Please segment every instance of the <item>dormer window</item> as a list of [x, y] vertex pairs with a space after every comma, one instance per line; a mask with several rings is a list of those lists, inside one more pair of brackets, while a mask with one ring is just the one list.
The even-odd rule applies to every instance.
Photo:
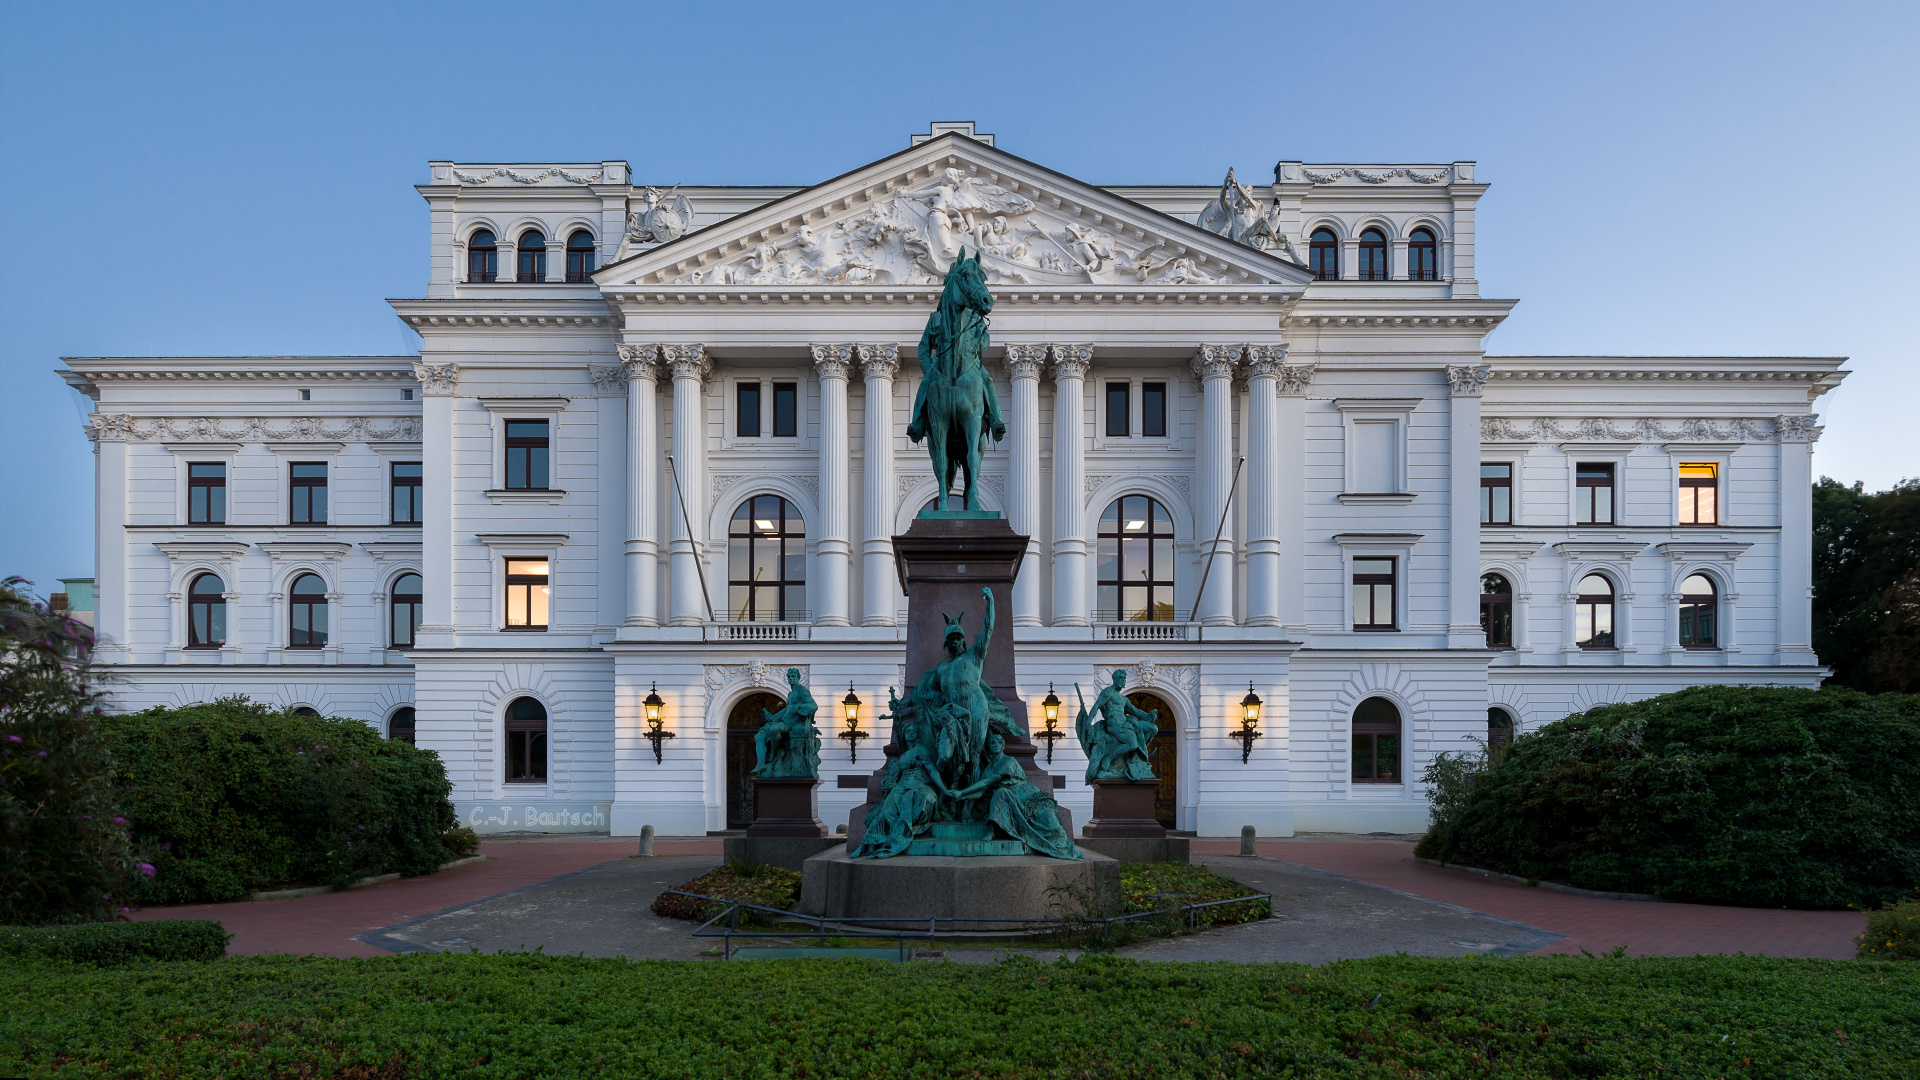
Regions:
[[520, 236], [517, 247], [517, 282], [522, 283], [544, 283], [546, 279], [546, 249], [544, 237], [538, 230], [528, 230]]
[[1408, 277], [1413, 280], [1437, 281], [1437, 245], [1433, 231], [1423, 227], [1414, 230], [1410, 236], [1408, 248]]
[[1387, 244], [1384, 234], [1376, 229], [1368, 229], [1361, 234], [1358, 253], [1358, 278], [1362, 280], [1383, 281], [1388, 279]]
[[468, 244], [468, 283], [488, 283], [496, 281], [498, 251], [495, 236], [490, 230], [482, 229], [474, 233]]
[[586, 283], [595, 268], [595, 251], [594, 240], [591, 234], [585, 230], [577, 230], [571, 234], [567, 242], [566, 255], [567, 259], [566, 278], [567, 283]]
[[1335, 235], [1331, 230], [1323, 228], [1313, 232], [1310, 239], [1310, 268], [1316, 280], [1337, 280], [1339, 276], [1339, 244]]

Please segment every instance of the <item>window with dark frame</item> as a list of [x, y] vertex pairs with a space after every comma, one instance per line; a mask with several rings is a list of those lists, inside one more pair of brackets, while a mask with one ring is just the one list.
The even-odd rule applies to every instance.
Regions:
[[550, 455], [549, 420], [507, 419], [505, 423], [506, 478], [505, 487], [510, 490], [543, 490], [549, 488], [549, 469]]
[[222, 463], [189, 463], [188, 518], [190, 524], [224, 524], [226, 520], [226, 465]]
[[1163, 382], [1147, 382], [1142, 384], [1142, 436], [1149, 438], [1162, 438], [1167, 436], [1167, 384]]
[[735, 622], [778, 621], [801, 621], [806, 619], [806, 526], [798, 508], [780, 496], [760, 494], [740, 504], [730, 521], [728, 547], [728, 619]]
[[408, 572], [395, 579], [390, 598], [390, 648], [412, 648], [415, 644], [415, 637], [423, 611], [423, 580], [419, 574]]
[[410, 745], [416, 745], [416, 732], [417, 724], [415, 707], [404, 706], [394, 711], [389, 720], [388, 739], [404, 742]]
[[516, 280], [520, 283], [544, 283], [546, 279], [546, 249], [544, 237], [538, 230], [528, 230], [520, 236], [517, 246], [517, 269]]
[[1515, 722], [1511, 714], [1499, 707], [1490, 707], [1487, 711], [1487, 729], [1486, 744], [1490, 751], [1496, 747], [1512, 743], [1515, 731]]
[[223, 580], [212, 573], [203, 573], [193, 579], [188, 591], [188, 647], [211, 649], [224, 645], [226, 638], [226, 606]]
[[318, 648], [326, 645], [328, 640], [328, 601], [325, 582], [317, 574], [305, 573], [295, 578], [290, 591], [290, 628], [289, 645], [294, 648]]
[[391, 511], [391, 523], [398, 525], [418, 525], [423, 523], [423, 468], [420, 462], [394, 462], [390, 467]]
[[587, 283], [595, 267], [595, 246], [593, 236], [585, 230], [577, 230], [568, 237], [566, 249], [566, 282], [571, 283]]
[[1105, 435], [1110, 438], [1125, 438], [1131, 435], [1130, 393], [1131, 388], [1129, 383], [1115, 380], [1107, 382], [1105, 388]]
[[1717, 648], [1717, 590], [1712, 580], [1703, 574], [1689, 575], [1682, 583], [1679, 610], [1679, 644], [1685, 647], [1706, 649]]
[[1513, 466], [1509, 463], [1483, 463], [1481, 467], [1480, 520], [1481, 524], [1512, 525], [1512, 504]]
[[468, 245], [468, 283], [491, 283], [497, 280], [498, 249], [494, 234], [490, 230], [482, 229], [473, 233]]
[[761, 431], [761, 385], [758, 381], [750, 382], [743, 381], [736, 384], [736, 438], [758, 438]]
[[1513, 647], [1513, 587], [1503, 575], [1496, 573], [1485, 573], [1481, 577], [1480, 617], [1487, 647], [1504, 649]]
[[1437, 245], [1433, 231], [1423, 227], [1414, 229], [1410, 236], [1408, 250], [1408, 275], [1411, 280], [1437, 280]]
[[1102, 622], [1175, 621], [1175, 533], [1169, 512], [1156, 500], [1144, 495], [1128, 495], [1114, 501], [1106, 509], [1098, 525], [1096, 563], [1096, 618]]
[[798, 393], [797, 383], [772, 383], [773, 405], [772, 437], [797, 437]]
[[1356, 557], [1352, 561], [1353, 566], [1352, 581], [1353, 629], [1357, 631], [1383, 631], [1396, 629], [1395, 612], [1395, 558]]
[[507, 745], [505, 781], [509, 783], [541, 783], [548, 779], [548, 717], [544, 706], [534, 698], [521, 697], [511, 703], [504, 719], [504, 733]]
[[549, 577], [551, 564], [547, 558], [506, 558], [505, 563], [506, 597], [505, 612], [505, 629], [520, 631], [545, 631], [549, 626], [551, 594]]
[[1394, 704], [1385, 698], [1371, 697], [1361, 702], [1353, 714], [1352, 780], [1356, 783], [1399, 783], [1401, 779], [1400, 761], [1401, 745], [1401, 716]]
[[326, 524], [328, 519], [327, 467], [325, 463], [290, 463], [290, 524]]
[[1718, 466], [1710, 463], [1684, 463], [1679, 465], [1679, 496], [1678, 519], [1680, 525], [1718, 525], [1718, 493], [1717, 488]]
[[1358, 249], [1359, 266], [1357, 276], [1362, 280], [1383, 281], [1388, 280], [1388, 248], [1385, 235], [1376, 229], [1368, 229], [1362, 233]]
[[1614, 618], [1614, 586], [1608, 578], [1599, 574], [1587, 574], [1580, 580], [1576, 595], [1576, 611], [1575, 644], [1582, 648], [1593, 649], [1615, 649]]
[[1310, 239], [1310, 270], [1316, 280], [1337, 280], [1339, 276], [1339, 241], [1331, 230], [1322, 228], [1314, 231]]
[[1614, 465], [1610, 463], [1576, 463], [1575, 523], [1582, 525], [1611, 525], [1614, 521]]

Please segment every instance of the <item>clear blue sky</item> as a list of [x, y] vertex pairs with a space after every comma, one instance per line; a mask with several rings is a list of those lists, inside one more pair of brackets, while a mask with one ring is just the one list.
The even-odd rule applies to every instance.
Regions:
[[1231, 164], [1247, 179], [1269, 177], [1273, 161], [1475, 161], [1492, 190], [1480, 205], [1478, 265], [1485, 295], [1522, 300], [1489, 344], [1492, 352], [1849, 355], [1853, 377], [1820, 405], [1828, 429], [1815, 454], [1818, 471], [1877, 489], [1918, 473], [1920, 193], [1920, 4], [1293, 4], [599, 4], [0, 4], [0, 574], [21, 573], [53, 592], [55, 577], [91, 574], [92, 462], [76, 396], [52, 374], [60, 355], [391, 354], [415, 343], [383, 301], [424, 293], [427, 211], [415, 191], [429, 160], [630, 160], [642, 182], [810, 184], [894, 151], [934, 119], [974, 119], [1011, 151], [1091, 182], [1215, 183]]

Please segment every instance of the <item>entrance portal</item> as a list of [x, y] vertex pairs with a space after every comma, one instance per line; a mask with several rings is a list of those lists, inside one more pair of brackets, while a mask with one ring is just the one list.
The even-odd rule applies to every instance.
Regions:
[[1150, 764], [1154, 774], [1160, 781], [1155, 802], [1155, 817], [1159, 824], [1168, 829], [1176, 828], [1178, 802], [1177, 783], [1178, 734], [1172, 709], [1165, 701], [1152, 693], [1137, 692], [1128, 695], [1128, 699], [1135, 707], [1148, 712], [1157, 712], [1159, 729], [1150, 746]]
[[756, 761], [755, 734], [765, 721], [764, 712], [777, 712], [784, 707], [783, 699], [771, 693], [753, 693], [739, 701], [730, 712], [727, 725], [726, 762], [726, 829], [745, 829], [752, 821], [755, 807], [752, 774]]

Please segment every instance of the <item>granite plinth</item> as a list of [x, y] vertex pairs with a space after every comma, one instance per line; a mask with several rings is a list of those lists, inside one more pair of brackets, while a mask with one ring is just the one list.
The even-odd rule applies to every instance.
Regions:
[[1095, 779], [1094, 784], [1093, 814], [1082, 831], [1085, 837], [1100, 839], [1134, 838], [1141, 839], [1165, 838], [1166, 832], [1154, 816], [1159, 780]]
[[1117, 909], [1120, 895], [1119, 862], [1100, 853], [1087, 851], [1080, 860], [1064, 860], [1043, 856], [962, 857], [905, 855], [884, 859], [850, 859], [845, 847], [837, 847], [805, 860], [800, 907], [801, 913], [857, 921], [865, 925], [925, 929], [928, 919], [980, 921], [976, 929], [1007, 929], [987, 924], [986, 920], [1049, 920]]
[[1158, 838], [1082, 838], [1076, 842], [1085, 851], [1095, 851], [1124, 863], [1172, 862], [1177, 863], [1190, 863], [1190, 842], [1188, 837], [1166, 836]]
[[957, 857], [1020, 856], [1030, 853], [1022, 841], [996, 838], [992, 822], [936, 822], [931, 824], [928, 834], [912, 841], [905, 854], [913, 856], [950, 856]]
[[817, 777], [796, 777], [792, 778], [754, 778], [755, 816], [746, 831], [748, 837], [790, 837], [825, 838], [829, 833], [818, 815], [817, 790], [820, 782]]
[[740, 862], [765, 864], [796, 872], [801, 871], [805, 860], [816, 854], [841, 844], [842, 840], [838, 837], [786, 836], [736, 836], [725, 838], [723, 844], [724, 857], [730, 863]]

